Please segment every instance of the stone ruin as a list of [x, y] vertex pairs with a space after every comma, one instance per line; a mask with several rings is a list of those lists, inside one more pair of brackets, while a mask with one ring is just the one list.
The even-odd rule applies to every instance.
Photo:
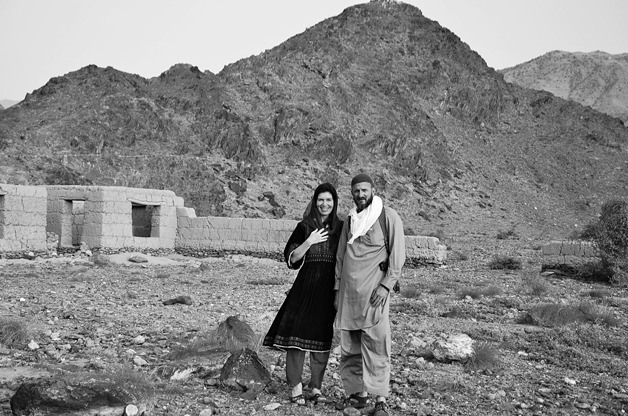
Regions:
[[[281, 259], [284, 246], [297, 223], [295, 220], [281, 220], [219, 217], [196, 217], [194, 208], [185, 207], [183, 199], [171, 191], [139, 188], [99, 186], [28, 186], [0, 184], [0, 255], [8, 257], [21, 257], [30, 252], [36, 255], [49, 251], [64, 250], [75, 251], [81, 246], [107, 253], [123, 251], [162, 252], [177, 252], [185, 255], [204, 257], [228, 254], [241, 254]], [[436, 237], [406, 236], [406, 256], [410, 265], [429, 264], [442, 264], [446, 258], [446, 248]]]

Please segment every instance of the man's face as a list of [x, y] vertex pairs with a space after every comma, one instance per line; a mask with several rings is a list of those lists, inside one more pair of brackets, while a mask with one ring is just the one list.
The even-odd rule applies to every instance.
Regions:
[[363, 182], [355, 184], [352, 188], [352, 193], [353, 199], [356, 205], [357, 211], [360, 212], [371, 204], [373, 200], [374, 191], [372, 185], [368, 182]]

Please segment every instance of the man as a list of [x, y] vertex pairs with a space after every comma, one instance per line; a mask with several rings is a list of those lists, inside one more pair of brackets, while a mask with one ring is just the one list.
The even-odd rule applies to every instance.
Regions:
[[[405, 259], [405, 241], [401, 219], [393, 209], [383, 206], [382, 199], [375, 195], [373, 180], [367, 174], [359, 174], [351, 180], [352, 196], [356, 206], [351, 210], [341, 233], [337, 253], [335, 293], [335, 303], [337, 312], [335, 324], [340, 331], [341, 356], [339, 369], [347, 397], [337, 407], [341, 409], [348, 407], [362, 408], [368, 406], [368, 393], [377, 396], [373, 416], [388, 416], [386, 399], [389, 394], [391, 342], [388, 295], [400, 276]], [[382, 230], [380, 216], [383, 210], [387, 230]], [[388, 235], [388, 250], [385, 239]]]

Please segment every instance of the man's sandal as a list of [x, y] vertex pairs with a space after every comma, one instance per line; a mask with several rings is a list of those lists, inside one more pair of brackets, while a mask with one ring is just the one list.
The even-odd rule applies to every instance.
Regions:
[[313, 394], [308, 397], [308, 401], [312, 401], [316, 404], [324, 404], [329, 403], [329, 401], [327, 397], [326, 397], [321, 393], [317, 393]]
[[298, 394], [300, 395], [290, 397], [290, 401], [291, 403], [296, 404], [300, 406], [304, 406], [306, 403], [306, 401], [303, 395], [304, 394]]
[[355, 393], [345, 398], [341, 402], [337, 402], [335, 406], [337, 410], [344, 410], [345, 408], [352, 407], [356, 409], [360, 409], [368, 406], [368, 396], [361, 396], [357, 393]]

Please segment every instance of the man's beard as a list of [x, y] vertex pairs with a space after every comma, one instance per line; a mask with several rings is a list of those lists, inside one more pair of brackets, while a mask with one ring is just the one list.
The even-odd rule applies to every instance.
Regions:
[[357, 211], [359, 212], [367, 208], [373, 201], [373, 196], [371, 193], [371, 196], [367, 198], [366, 197], [366, 201], [359, 199], [354, 198], [354, 203], [355, 201]]

